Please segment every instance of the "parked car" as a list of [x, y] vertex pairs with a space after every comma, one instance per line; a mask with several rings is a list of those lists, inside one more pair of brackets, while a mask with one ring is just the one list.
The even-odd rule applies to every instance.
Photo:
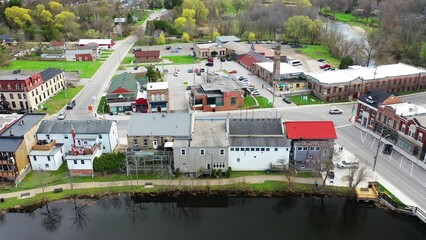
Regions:
[[17, 74], [21, 72], [21, 69], [15, 69], [14, 71], [13, 69], [13, 74]]
[[329, 111], [329, 114], [342, 114], [343, 112], [343, 111], [335, 107], [333, 109], [332, 107]]
[[327, 175], [329, 179], [334, 179], [335, 178], [335, 174], [334, 171], [329, 171]]
[[194, 50], [194, 47], [190, 47], [190, 50]]
[[202, 68], [201, 67], [200, 72], [205, 72], [205, 70], [206, 69]]
[[271, 41], [269, 40], [265, 43], [270, 44], [271, 44]]
[[193, 69], [191, 68], [189, 68], [188, 71], [188, 73], [193, 73]]
[[232, 61], [232, 59], [229, 55], [228, 57], [226, 57], [227, 62], [228, 61]]
[[221, 62], [225, 62], [226, 60], [227, 59], [223, 56], [220, 58]]
[[180, 76], [179, 75], [179, 72], [176, 71], [176, 73], [175, 71], [173, 75], [176, 77]]
[[288, 63], [289, 64], [293, 66], [297, 66], [302, 65], [302, 62], [300, 60], [294, 59], [296, 60], [289, 60]]
[[73, 109], [74, 106], [75, 108], [76, 102], [75, 100], [70, 100], [72, 101], [68, 102], [67, 106], [66, 104], [66, 109]]
[[243, 75], [241, 75], [237, 78], [240, 80], [246, 79], [247, 78]]
[[182, 49], [182, 46], [180, 45], [179, 44], [177, 48], [179, 49]]
[[197, 76], [201, 76], [201, 71], [199, 71], [197, 72], [196, 73]]
[[320, 68], [323, 69], [331, 68], [331, 65], [329, 64], [323, 64], [325, 65], [321, 65]]
[[66, 116], [66, 113], [64, 112], [60, 112], [57, 117], [58, 120], [64, 120]]
[[393, 149], [393, 145], [391, 144], [385, 144], [385, 146], [383, 150], [383, 153], [389, 155], [390, 155]]
[[289, 46], [292, 48], [302, 48], [304, 47], [300, 44], [293, 44]]
[[212, 62], [208, 62], [204, 65], [211, 67], [215, 64]]
[[318, 62], [326, 63], [325, 62], [327, 61], [324, 59], [319, 59]]
[[292, 102], [290, 98], [286, 97], [284, 97], [283, 100], [285, 102], [288, 104], [291, 104]]
[[211, 57], [207, 59], [208, 62], [213, 63], [214, 61], [215, 60]]
[[17, 113], [18, 114], [24, 114], [28, 112], [28, 109], [24, 109], [22, 108], [18, 110]]
[[352, 162], [343, 160], [337, 163], [337, 167], [341, 169], [344, 168], [358, 168], [359, 166], [359, 162]]
[[138, 70], [139, 66], [135, 66], [134, 69], [134, 70]]
[[237, 72], [237, 70], [233, 70], [229, 71], [229, 74], [236, 74]]
[[171, 48], [171, 46], [166, 46], [166, 50], [170, 50]]
[[192, 86], [188, 86], [187, 85], [186, 90], [191, 90], [192, 88]]

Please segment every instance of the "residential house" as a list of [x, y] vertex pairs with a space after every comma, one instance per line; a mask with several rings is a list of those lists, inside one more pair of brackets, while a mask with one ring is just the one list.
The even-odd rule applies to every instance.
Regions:
[[81, 139], [76, 140], [78, 141], [82, 141], [81, 143], [75, 144], [70, 148], [66, 155], [65, 160], [71, 176], [94, 176], [94, 172], [93, 165], [95, 158], [100, 156], [103, 151], [101, 148], [102, 142], [98, 142], [100, 140], [94, 137], [88, 137], [86, 136]]
[[282, 92], [282, 94], [297, 93], [295, 94], [309, 92], [312, 91], [308, 89], [308, 85], [303, 71], [286, 63], [280, 63], [279, 72], [279, 78], [278, 80], [273, 72], [274, 66], [274, 62], [259, 62], [254, 64], [253, 71], [259, 77], [271, 85], [272, 86], [273, 84], [277, 93]]
[[202, 83], [197, 86], [192, 86], [191, 91], [190, 102], [192, 109], [200, 110], [205, 111], [221, 111], [236, 110], [244, 105], [244, 96], [245, 92], [237, 82], [229, 78], [225, 77], [224, 78], [218, 79], [212, 82]]
[[133, 112], [148, 112], [147, 91], [145, 90], [148, 79], [145, 77], [141, 78], [137, 78], [134, 74], [128, 73], [122, 73], [122, 74], [115, 76], [111, 79], [110, 85], [107, 91], [106, 100], [109, 108], [109, 112], [115, 113], [132, 111]]
[[[53, 120], [46, 120], [42, 121], [38, 130], [37, 131], [37, 138], [38, 140], [50, 142], [51, 140], [55, 140], [57, 144], [64, 144], [63, 149], [65, 153], [69, 152], [73, 147], [88, 146], [88, 145], [99, 144], [100, 153], [108, 153], [113, 152], [118, 143], [118, 137], [117, 124], [115, 121], [107, 120], [66, 120], [60, 121], [52, 119]], [[73, 138], [73, 131], [75, 136]]]
[[59, 144], [54, 140], [52, 139], [48, 141], [46, 140], [38, 140], [36, 144], [32, 148], [31, 152], [28, 154], [31, 164], [33, 170], [51, 171], [55, 171], [59, 169], [65, 160], [64, 155], [65, 157], [64, 147], [63, 149], [63, 144]]
[[80, 47], [89, 44], [94, 43], [98, 44], [99, 48], [100, 49], [104, 50], [111, 49], [116, 44], [110, 39], [80, 39], [78, 44]]
[[17, 45], [18, 42], [12, 38], [8, 35], [7, 34], [3, 34], [1, 35], [0, 36], [0, 45], [5, 47], [8, 46], [13, 46]]
[[156, 62], [158, 62], [160, 61], [160, 51], [158, 50], [152, 50], [148, 51], [136, 51], [134, 52], [135, 60], [136, 63]]
[[53, 42], [49, 42], [49, 46], [48, 49], [50, 50], [65, 51], [67, 49], [67, 45], [66, 42], [62, 41], [51, 41]]
[[305, 167], [305, 169], [316, 170], [321, 167], [324, 161], [328, 160], [332, 160], [334, 151], [334, 142], [337, 137], [333, 121], [285, 121], [285, 126], [288, 140], [291, 140], [291, 161], [295, 164], [296, 168], [301, 168]]
[[155, 113], [156, 112], [169, 112], [169, 95], [168, 82], [149, 82], [151, 83], [147, 83], [147, 94], [148, 106], [149, 112]]
[[194, 54], [196, 58], [202, 58], [219, 57], [226, 56], [226, 48], [223, 46], [217, 43], [203, 43], [201, 44], [195, 44], [194, 47]]
[[173, 143], [173, 150], [174, 168], [180, 170], [180, 172], [193, 176], [210, 175], [213, 169], [220, 170], [224, 173], [228, 167], [228, 151], [229, 141], [226, 135], [226, 119], [195, 119], [192, 135], [191, 139], [175, 139]]
[[316, 73], [307, 73], [306, 78], [308, 82], [308, 86], [317, 97], [324, 101], [334, 101], [352, 99], [357, 98], [371, 89], [375, 89], [384, 92], [395, 92], [418, 91], [426, 89], [426, 70], [402, 63], [395, 64], [383, 65], [372, 67], [351, 66], [347, 69], [330, 71], [324, 71]]
[[55, 95], [65, 87], [65, 75], [63, 70], [49, 68], [41, 72], [27, 71], [22, 71], [18, 73], [0, 75], [0, 94], [1, 104], [0, 109], [5, 109], [18, 110], [23, 109], [28, 111], [37, 110], [39, 106]]
[[394, 95], [389, 93], [379, 91], [374, 89], [370, 89], [365, 93], [358, 98], [358, 102], [355, 117], [355, 121], [365, 127], [373, 131], [376, 127], [376, 117], [378, 109], [380, 105], [386, 105], [398, 103], [402, 103], [402, 100]]
[[102, 52], [103, 51], [99, 48], [99, 44], [95, 43], [89, 43], [83, 46], [78, 46], [77, 49], [80, 50], [90, 50], [92, 51], [92, 55], [93, 59], [96, 59], [100, 57]]
[[66, 50], [65, 53], [65, 57], [66, 61], [91, 61], [95, 60], [94, 56], [93, 55], [93, 51], [90, 49], [86, 49], [84, 50]]
[[15, 184], [21, 182], [28, 172], [31, 171], [31, 167], [28, 155], [36, 141], [35, 134], [42, 119], [47, 115], [43, 113], [29, 113], [24, 115], [17, 120], [10, 124], [0, 132], [0, 176], [3, 180], [15, 182]]
[[219, 36], [217, 37], [216, 38], [216, 43], [222, 45], [223, 45], [230, 42], [241, 42], [241, 40], [235, 36]]
[[183, 140], [188, 140], [191, 138], [192, 118], [191, 114], [187, 113], [152, 113], [148, 114], [136, 113], [130, 116], [129, 128], [127, 136], [128, 144], [129, 148], [133, 150], [161, 150], [167, 147], [172, 147], [174, 141], [178, 139]]
[[228, 159], [228, 165], [234, 170], [244, 171], [265, 170], [273, 168], [284, 168], [289, 164], [290, 154], [290, 143], [285, 137], [285, 130], [283, 127], [282, 120], [278, 118], [229, 118], [227, 121], [227, 133], [229, 142]]

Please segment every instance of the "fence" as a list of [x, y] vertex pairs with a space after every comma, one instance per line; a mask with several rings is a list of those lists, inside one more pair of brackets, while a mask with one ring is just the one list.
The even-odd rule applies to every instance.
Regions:
[[379, 198], [380, 203], [386, 206], [390, 209], [394, 211], [394, 212], [406, 214], [417, 217], [425, 223], [426, 223], [426, 214], [424, 211], [417, 207], [413, 206], [402, 206], [395, 201], [389, 196], [385, 194], [381, 194], [380, 199]]

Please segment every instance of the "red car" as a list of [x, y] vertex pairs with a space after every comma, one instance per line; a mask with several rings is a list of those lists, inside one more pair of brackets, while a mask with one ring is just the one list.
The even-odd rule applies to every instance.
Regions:
[[229, 71], [229, 74], [236, 74], [237, 72], [237, 70], [233, 70]]
[[212, 62], [210, 63], [214, 62], [214, 59], [213, 58], [208, 58], [208, 62]]
[[332, 68], [331, 67], [331, 65], [327, 64], [325, 64], [319, 67], [322, 69]]

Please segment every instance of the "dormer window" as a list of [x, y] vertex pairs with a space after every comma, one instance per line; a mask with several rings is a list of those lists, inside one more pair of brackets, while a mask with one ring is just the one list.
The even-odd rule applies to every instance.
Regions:
[[11, 89], [11, 85], [9, 84], [7, 84], [8, 91], [9, 90]]

